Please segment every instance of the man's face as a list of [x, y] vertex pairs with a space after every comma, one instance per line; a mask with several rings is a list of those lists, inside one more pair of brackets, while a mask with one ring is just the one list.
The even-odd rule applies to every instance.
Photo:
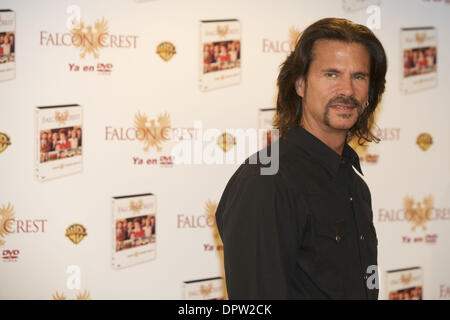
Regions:
[[367, 50], [361, 43], [349, 43], [333, 40], [317, 40], [313, 48], [313, 56], [308, 73], [306, 83], [304, 78], [297, 79], [295, 87], [298, 95], [302, 97], [303, 105], [302, 125], [312, 129], [316, 132], [329, 133], [339, 131], [347, 131], [353, 126], [364, 109], [368, 98], [370, 63], [370, 56]]

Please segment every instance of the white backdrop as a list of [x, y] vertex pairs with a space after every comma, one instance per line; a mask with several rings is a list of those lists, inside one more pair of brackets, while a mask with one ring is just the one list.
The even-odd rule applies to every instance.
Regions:
[[[290, 40], [290, 29], [302, 30], [321, 17], [341, 17], [366, 25], [371, 15], [364, 10], [371, 1], [380, 5], [380, 29], [374, 29], [389, 56], [386, 91], [377, 118], [377, 124], [385, 133], [385, 139], [365, 152], [377, 156], [377, 163], [363, 162], [364, 178], [371, 189], [374, 219], [379, 241], [379, 266], [382, 279], [380, 297], [385, 300], [384, 273], [389, 270], [417, 267], [423, 268], [423, 294], [425, 299], [449, 299], [450, 294], [450, 173], [449, 89], [450, 77], [450, 3], [423, 0], [367, 1], [361, 10], [345, 11], [343, 1], [327, 0], [238, 1], [174, 0], [137, 1], [131, 0], [66, 1], [48, 0], [43, 1], [1, 0], [0, 9], [13, 9], [16, 17], [15, 78], [0, 82], [0, 132], [9, 136], [11, 143], [0, 155], [0, 209], [4, 217], [9, 203], [13, 208], [15, 221], [46, 220], [43, 228], [4, 234], [0, 267], [0, 299], [51, 299], [57, 293], [71, 299], [81, 292], [87, 291], [92, 299], [183, 299], [183, 282], [222, 276], [221, 249], [208, 250], [216, 241], [213, 228], [205, 224], [180, 223], [187, 217], [198, 222], [208, 211], [207, 202], [217, 203], [228, 180], [238, 165], [134, 165], [133, 156], [145, 159], [169, 155], [172, 142], [163, 142], [161, 152], [152, 147], [146, 153], [141, 141], [119, 141], [108, 136], [106, 128], [132, 128], [138, 111], [152, 120], [167, 111], [171, 128], [193, 128], [195, 120], [201, 120], [204, 129], [257, 128], [259, 109], [274, 107], [278, 71], [288, 52], [275, 52], [275, 45]], [[38, 183], [35, 175], [36, 107], [79, 103], [83, 109], [83, 169], [80, 173]], [[151, 193], [156, 196], [156, 259], [120, 270], [114, 270], [111, 265], [113, 220], [111, 205], [112, 197]], [[200, 20], [239, 19], [241, 31], [241, 79], [238, 84], [205, 92], [199, 90], [199, 62], [201, 55]], [[412, 28], [433, 26], [437, 32], [437, 86], [410, 94], [401, 93], [403, 55], [400, 43], [400, 28]], [[80, 58], [80, 47], [59, 45], [47, 37], [70, 32], [66, 25], [72, 14], [66, 11], [72, 5], [76, 5], [87, 27], [104, 18], [110, 34], [135, 38], [135, 47], [101, 48], [97, 59], [90, 54]], [[379, 213], [405, 211], [404, 197], [413, 198], [415, 210], [427, 195], [433, 197], [433, 213], [442, 212], [441, 219], [426, 221], [424, 230], [407, 221], [388, 221]], [[76, 222], [87, 228], [87, 236], [76, 246], [65, 237], [65, 229]], [[156, 53], [157, 45], [165, 40], [176, 47], [176, 54], [167, 62]], [[82, 66], [97, 66], [98, 62], [113, 65], [110, 75], [82, 71]], [[434, 142], [426, 152], [420, 149], [415, 140], [420, 133], [428, 133]], [[80, 286], [66, 286], [75, 276], [66, 272], [69, 266], [78, 266]], [[428, 235], [437, 235], [435, 243], [414, 242], [415, 237], [424, 239]], [[16, 261], [7, 261], [5, 251], [20, 250]], [[69, 64], [80, 65], [81, 71], [71, 71]]]

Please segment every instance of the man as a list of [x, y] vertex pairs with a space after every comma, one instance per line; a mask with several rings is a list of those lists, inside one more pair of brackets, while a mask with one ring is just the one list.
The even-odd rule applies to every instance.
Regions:
[[44, 131], [41, 135], [41, 141], [40, 152], [42, 153], [46, 153], [50, 152], [51, 146], [48, 139], [48, 133]]
[[[279, 88], [275, 126], [280, 131], [280, 138], [267, 149], [279, 151], [279, 168], [277, 174], [261, 175], [262, 164], [249, 161], [240, 166], [225, 188], [216, 213], [217, 224], [224, 246], [224, 262], [227, 290], [230, 299], [378, 299], [376, 266], [377, 262], [377, 238], [372, 219], [371, 196], [368, 187], [354, 169], [361, 173], [358, 156], [346, 143], [355, 135], [361, 142], [380, 141], [370, 131], [374, 111], [384, 91], [386, 68], [386, 56], [382, 45], [368, 28], [343, 19], [328, 18], [316, 22], [303, 32], [294, 50], [282, 65], [278, 79]], [[262, 150], [257, 155], [261, 160]]]
[[59, 135], [58, 132], [54, 132], [52, 133], [51, 150], [49, 151], [57, 151], [56, 147], [58, 143], [59, 139]]
[[8, 35], [10, 46], [10, 53], [13, 54], [15, 53], [15, 41], [14, 37], [15, 37], [13, 33], [11, 33]]
[[5, 55], [3, 50], [3, 46], [5, 37], [6, 34], [4, 33], [0, 33], [0, 56]]
[[81, 147], [82, 145], [82, 133], [81, 128], [77, 128], [76, 131], [76, 136], [78, 140], [78, 147]]

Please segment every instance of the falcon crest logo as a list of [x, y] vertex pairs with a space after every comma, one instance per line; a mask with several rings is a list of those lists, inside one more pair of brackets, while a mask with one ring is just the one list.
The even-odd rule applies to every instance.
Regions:
[[290, 46], [290, 50], [293, 51], [295, 50], [295, 47], [298, 41], [301, 34], [300, 30], [294, 27], [291, 27], [289, 30], [289, 36]]
[[218, 25], [216, 30], [218, 35], [222, 36], [220, 37], [225, 37], [227, 34], [229, 30], [229, 25], [222, 26]]
[[[76, 299], [73, 300], [90, 300], [90, 293], [86, 290], [84, 290], [84, 292], [76, 294]], [[52, 296], [53, 300], [67, 300], [67, 297], [62, 293], [57, 292], [53, 295]]]
[[416, 42], [419, 44], [423, 43], [426, 39], [426, 34], [425, 32], [423, 33], [416, 33], [415, 36]]
[[55, 114], [55, 119], [58, 123], [60, 125], [65, 125], [65, 122], [68, 120], [69, 114], [68, 110], [67, 110], [63, 112], [56, 111]]
[[57, 292], [53, 295], [52, 296], [53, 300], [67, 300], [67, 298], [64, 294], [64, 293], [59, 294], [59, 292]]
[[164, 140], [168, 140], [164, 135], [164, 130], [170, 127], [170, 116], [166, 113], [162, 114], [158, 116], [157, 121], [153, 120], [149, 120], [145, 114], [138, 113], [135, 117], [135, 121], [134, 122], [136, 130], [136, 136], [138, 140], [144, 143], [144, 151], [147, 152], [151, 148], [155, 148], [159, 152], [163, 151], [161, 145]]
[[212, 283], [210, 283], [206, 286], [207, 285], [200, 285], [200, 291], [201, 295], [205, 298], [209, 296], [211, 293], [213, 288]]
[[5, 133], [0, 132], [0, 153], [1, 153], [11, 144], [10, 137]]
[[[208, 200], [205, 205], [205, 215], [207, 219], [207, 221], [214, 221], [212, 228], [213, 228], [213, 232], [214, 238], [222, 244], [220, 238], [218, 231], [215, 214], [218, 206], [217, 202], [212, 201]], [[212, 225], [208, 223], [208, 225], [210, 225], [211, 226]]]
[[[373, 163], [373, 164], [377, 163], [379, 158], [379, 154], [373, 154], [369, 152], [369, 147], [368, 143], [363, 140], [364, 144], [362, 145], [359, 144], [359, 139], [355, 134], [354, 137], [353, 135], [348, 143], [351, 148], [357, 153], [360, 160], [362, 162], [364, 161], [368, 163]], [[379, 114], [382, 106], [380, 104], [375, 110], [372, 117], [372, 121], [370, 124], [370, 130], [372, 131], [376, 128], [377, 128], [376, 124], [375, 124]]]
[[7, 234], [8, 236], [8, 228], [10, 228], [13, 222], [14, 218], [14, 207], [9, 203], [8, 202], [8, 206], [3, 205], [0, 209], [0, 246], [4, 246], [5, 242], [2, 238], [4, 238]]
[[96, 20], [94, 26], [85, 26], [84, 22], [81, 20], [79, 26], [72, 29], [71, 31], [74, 45], [81, 49], [80, 57], [83, 59], [85, 58], [87, 54], [91, 54], [96, 59], [100, 58], [98, 52], [103, 46], [102, 41], [102, 37], [108, 33], [108, 23], [103, 17], [102, 20]]
[[407, 220], [413, 224], [412, 231], [414, 231], [418, 227], [422, 227], [422, 230], [426, 230], [427, 228], [425, 224], [426, 222], [430, 221], [432, 211], [434, 207], [434, 201], [432, 196], [427, 196], [421, 203], [420, 201], [416, 202], [411, 198], [407, 196], [404, 201], [405, 211], [405, 216]]
[[141, 200], [137, 202], [131, 201], [130, 202], [130, 210], [134, 212], [134, 213], [138, 213], [143, 207], [143, 200]]
[[402, 274], [401, 277], [401, 282], [406, 285], [408, 285], [412, 279], [412, 273], [407, 273], [409, 274]]

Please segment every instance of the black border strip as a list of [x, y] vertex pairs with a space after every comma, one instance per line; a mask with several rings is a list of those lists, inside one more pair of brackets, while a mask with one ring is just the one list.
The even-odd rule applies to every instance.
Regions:
[[53, 108], [68, 107], [76, 107], [81, 105], [78, 104], [69, 104], [65, 105], [61, 105], [47, 106], [39, 106], [36, 108], [41, 109], [49, 109]]
[[154, 195], [153, 193], [146, 193], [144, 194], [138, 194], [134, 195], [122, 196], [113, 197], [113, 199], [121, 199], [135, 197], [145, 196]]

